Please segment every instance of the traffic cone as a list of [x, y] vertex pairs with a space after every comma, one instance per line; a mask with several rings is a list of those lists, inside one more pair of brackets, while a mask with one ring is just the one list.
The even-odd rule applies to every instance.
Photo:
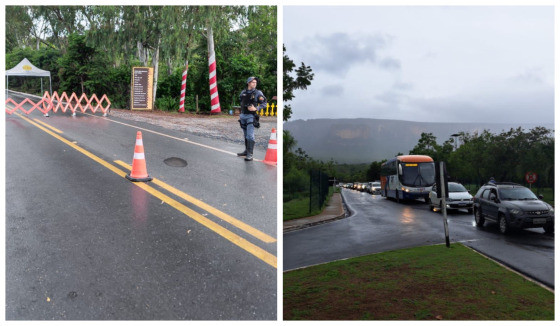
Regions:
[[132, 168], [130, 173], [125, 176], [129, 181], [140, 182], [151, 181], [152, 177], [149, 176], [147, 172], [143, 144], [142, 139], [142, 135], [139, 130], [137, 133], [135, 149], [133, 159]]
[[267, 164], [276, 165], [277, 163], [277, 144], [276, 129], [272, 127], [271, 136], [269, 142], [267, 151], [263, 162]]

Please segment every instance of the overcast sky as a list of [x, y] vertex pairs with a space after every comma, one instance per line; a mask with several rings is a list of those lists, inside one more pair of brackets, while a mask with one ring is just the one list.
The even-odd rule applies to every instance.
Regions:
[[299, 66], [302, 61], [313, 69], [316, 76], [307, 91], [297, 91], [292, 102], [292, 120], [324, 118], [369, 118], [440, 122], [456, 122], [553, 123], [554, 117], [554, 8], [550, 6], [532, 7], [504, 6], [500, 7], [472, 6], [437, 7], [433, 6], [366, 6], [362, 7], [326, 6], [286, 6], [284, 10], [283, 36], [288, 56]]

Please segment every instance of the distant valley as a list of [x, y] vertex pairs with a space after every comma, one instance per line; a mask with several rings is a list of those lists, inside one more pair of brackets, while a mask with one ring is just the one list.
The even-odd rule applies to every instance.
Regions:
[[400, 152], [406, 154], [416, 145], [422, 132], [430, 132], [437, 137], [438, 144], [442, 144], [446, 140], [450, 138], [452, 134], [462, 131], [472, 133], [476, 131], [481, 132], [486, 129], [493, 133], [498, 133], [514, 128], [521, 127], [528, 130], [538, 126], [554, 129], [554, 123], [542, 124], [523, 124], [481, 123], [437, 123], [374, 119], [313, 119], [289, 121], [284, 123], [284, 129], [290, 131], [297, 142], [296, 148], [300, 147], [314, 159], [326, 161], [333, 159], [338, 163], [368, 163], [393, 157]]

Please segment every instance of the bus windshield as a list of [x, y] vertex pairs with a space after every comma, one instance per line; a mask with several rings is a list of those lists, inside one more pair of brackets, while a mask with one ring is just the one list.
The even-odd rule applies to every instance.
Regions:
[[402, 174], [400, 178], [401, 183], [406, 186], [419, 187], [423, 187], [432, 186], [435, 182], [435, 166], [433, 162], [414, 163], [410, 163], [401, 163], [402, 169]]

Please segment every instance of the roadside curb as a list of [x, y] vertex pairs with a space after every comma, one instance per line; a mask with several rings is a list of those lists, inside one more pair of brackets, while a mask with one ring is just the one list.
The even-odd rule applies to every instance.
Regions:
[[323, 211], [319, 215], [291, 220], [283, 222], [283, 233], [285, 233], [302, 229], [322, 224], [345, 218], [347, 215], [344, 202], [343, 196], [339, 193], [334, 193], [329, 202]]
[[547, 284], [530, 276], [511, 266], [502, 261], [497, 259], [471, 247], [461, 242], [464, 246], [468, 248], [474, 252], [490, 260], [508, 270], [512, 272], [537, 285], [555, 294], [554, 286], [550, 284]]

